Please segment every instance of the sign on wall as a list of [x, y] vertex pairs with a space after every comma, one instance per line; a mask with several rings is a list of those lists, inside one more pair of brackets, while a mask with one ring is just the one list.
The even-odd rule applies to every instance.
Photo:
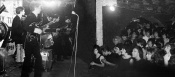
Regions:
[[12, 26], [12, 22], [15, 15], [16, 15], [15, 11], [16, 7], [21, 6], [22, 6], [23, 0], [0, 0], [0, 6], [5, 5], [6, 8], [5, 11], [0, 14], [0, 21], [1, 21], [5, 22], [10, 28]]

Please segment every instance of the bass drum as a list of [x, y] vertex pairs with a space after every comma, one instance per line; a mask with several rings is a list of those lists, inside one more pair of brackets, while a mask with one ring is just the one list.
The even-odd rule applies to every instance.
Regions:
[[44, 33], [46, 34], [42, 34], [41, 37], [41, 44], [44, 48], [48, 48], [52, 46], [54, 44], [53, 39], [53, 37], [51, 33]]
[[40, 53], [41, 53], [42, 59], [42, 63], [45, 70], [46, 71], [50, 71], [52, 67], [53, 59], [52, 49], [42, 49]]

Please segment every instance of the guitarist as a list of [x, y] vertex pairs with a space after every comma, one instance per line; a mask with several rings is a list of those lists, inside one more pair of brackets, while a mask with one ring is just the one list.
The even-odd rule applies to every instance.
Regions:
[[25, 56], [23, 65], [21, 75], [21, 77], [29, 77], [29, 75], [32, 71], [31, 65], [32, 66], [33, 66], [31, 62], [31, 59], [32, 55], [33, 55], [35, 59], [34, 72], [34, 77], [42, 77], [42, 73], [44, 70], [42, 64], [42, 58], [40, 52], [40, 42], [39, 44], [38, 39], [37, 37], [29, 38], [30, 36], [34, 36], [38, 34], [41, 34], [42, 32], [42, 30], [41, 29], [36, 27], [37, 26], [31, 26], [30, 24], [35, 22], [39, 22], [40, 21], [39, 18], [38, 14], [39, 15], [41, 11], [41, 4], [38, 3], [40, 2], [32, 1], [29, 6], [31, 11], [31, 12], [27, 17], [24, 22], [24, 28], [27, 32], [31, 34], [28, 38], [28, 36], [26, 36], [25, 47]]

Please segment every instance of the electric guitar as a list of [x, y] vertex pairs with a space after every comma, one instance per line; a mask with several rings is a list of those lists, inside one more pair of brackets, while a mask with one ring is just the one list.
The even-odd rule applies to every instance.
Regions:
[[46, 24], [41, 26], [38, 26], [42, 23], [40, 22], [34, 22], [29, 25], [30, 27], [34, 26], [41, 29], [42, 31], [42, 33], [41, 34], [32, 33], [27, 32], [27, 37], [25, 37], [29, 40], [27, 41], [33, 41], [31, 40], [37, 39], [39, 42], [39, 39], [40, 35], [42, 35], [46, 33], [45, 30], [49, 29], [49, 26], [59, 21], [59, 17], [54, 19], [53, 20]]

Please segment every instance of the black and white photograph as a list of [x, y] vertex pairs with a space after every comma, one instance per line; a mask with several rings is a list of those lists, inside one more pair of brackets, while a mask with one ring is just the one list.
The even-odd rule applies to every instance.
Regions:
[[0, 77], [175, 77], [175, 0], [0, 0]]

